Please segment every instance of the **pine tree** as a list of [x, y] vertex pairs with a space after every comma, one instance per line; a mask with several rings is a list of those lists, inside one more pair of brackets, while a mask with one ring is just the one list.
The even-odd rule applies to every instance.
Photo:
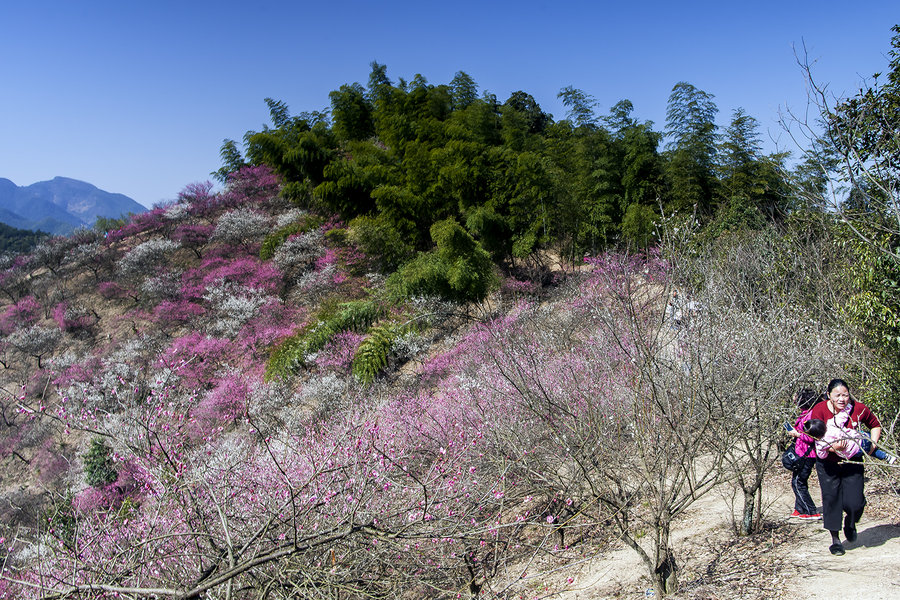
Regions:
[[83, 458], [84, 462], [85, 480], [88, 485], [92, 487], [102, 487], [110, 484], [116, 481], [119, 476], [112, 458], [112, 449], [100, 438], [95, 437], [91, 441], [90, 448]]

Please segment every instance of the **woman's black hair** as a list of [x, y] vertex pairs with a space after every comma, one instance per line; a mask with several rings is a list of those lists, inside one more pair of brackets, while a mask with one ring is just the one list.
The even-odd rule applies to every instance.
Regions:
[[820, 400], [820, 394], [815, 390], [808, 388], [802, 388], [797, 392], [796, 399], [797, 405], [800, 410], [808, 410]]
[[834, 388], [839, 387], [845, 387], [849, 393], [850, 388], [849, 384], [841, 378], [836, 378], [829, 381], [827, 388], [827, 393], [830, 395]]
[[804, 423], [804, 432], [811, 437], [818, 439], [824, 436], [826, 429], [826, 423], [820, 419], [810, 419]]

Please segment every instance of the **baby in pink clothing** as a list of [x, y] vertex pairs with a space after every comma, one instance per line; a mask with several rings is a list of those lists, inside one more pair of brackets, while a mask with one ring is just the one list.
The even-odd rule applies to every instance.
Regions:
[[[819, 458], [825, 458], [830, 449], [843, 459], [852, 459], [862, 453], [861, 443], [861, 436], [857, 431], [844, 428], [833, 422], [842, 415], [838, 414], [835, 418], [825, 422], [819, 419], [812, 419], [806, 423], [805, 431], [811, 437], [816, 438], [816, 453]], [[842, 445], [835, 442], [845, 441]]]
[[[805, 433], [816, 440], [816, 453], [818, 458], [825, 459], [829, 449], [842, 458], [849, 460], [856, 460], [861, 459], [864, 452], [869, 452], [872, 443], [858, 430], [842, 427], [850, 413], [846, 410], [826, 422], [819, 419], [811, 419], [804, 424]], [[872, 453], [873, 457], [894, 464], [897, 459], [877, 448]], [[836, 444], [843, 441], [845, 444]]]

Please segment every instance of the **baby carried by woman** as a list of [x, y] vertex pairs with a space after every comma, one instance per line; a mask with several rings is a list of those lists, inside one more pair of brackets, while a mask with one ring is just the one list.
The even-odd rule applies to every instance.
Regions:
[[[825, 458], [830, 448], [837, 455], [847, 460], [861, 460], [864, 453], [868, 454], [871, 450], [872, 442], [866, 434], [858, 430], [845, 427], [850, 415], [850, 404], [832, 418], [826, 422], [820, 419], [810, 419], [803, 424], [805, 433], [816, 440], [816, 453], [819, 458]], [[894, 464], [898, 458], [889, 454], [877, 447], [871, 455], [875, 458]]]

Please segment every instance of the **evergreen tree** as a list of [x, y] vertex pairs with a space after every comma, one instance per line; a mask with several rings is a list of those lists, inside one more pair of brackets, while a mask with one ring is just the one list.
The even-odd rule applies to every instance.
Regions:
[[333, 157], [336, 145], [333, 134], [322, 113], [302, 113], [298, 116], [291, 117], [284, 103], [267, 98], [266, 102], [270, 109], [270, 117], [275, 128], [264, 127], [262, 132], [249, 131], [244, 136], [247, 160], [250, 164], [267, 164], [288, 182], [300, 182], [307, 181], [313, 185], [321, 184], [324, 169]]
[[91, 441], [90, 447], [88, 451], [84, 456], [84, 462], [85, 480], [88, 485], [92, 487], [102, 487], [110, 484], [116, 481], [119, 476], [112, 458], [112, 449], [100, 438], [95, 437]]
[[758, 228], [763, 225], [765, 216], [760, 205], [765, 190], [761, 176], [761, 144], [759, 139], [758, 122], [741, 108], [734, 110], [732, 119], [724, 134], [719, 153], [721, 157], [720, 170], [721, 189], [723, 197], [721, 207], [730, 228], [739, 228], [743, 226]]
[[522, 116], [527, 127], [527, 132], [531, 134], [540, 134], [552, 120], [552, 116], [542, 111], [540, 106], [531, 95], [521, 91], [514, 91], [506, 101], [503, 106], [508, 108]]
[[351, 85], [342, 85], [338, 91], [332, 91], [329, 95], [331, 102], [331, 112], [333, 123], [333, 130], [338, 139], [349, 140], [366, 140], [374, 134], [374, 124], [372, 118], [372, 105], [366, 97], [364, 88], [358, 82]]
[[669, 139], [668, 150], [667, 178], [669, 182], [670, 202], [668, 207], [670, 211], [695, 211], [704, 219], [713, 213], [716, 181], [714, 174], [718, 136], [714, 119], [718, 109], [713, 101], [713, 96], [685, 82], [679, 82], [674, 86], [668, 102], [667, 110], [666, 135]]
[[223, 184], [227, 182], [228, 175], [239, 170], [246, 165], [240, 151], [237, 147], [237, 143], [233, 140], [229, 139], [225, 139], [220, 149], [220, 156], [223, 166], [219, 169], [210, 174], [217, 180]]
[[371, 69], [368, 81], [367, 91], [370, 101], [374, 103], [383, 99], [385, 94], [392, 85], [391, 81], [387, 76], [387, 69], [386, 65], [380, 64], [376, 61], [372, 61], [370, 64]]
[[449, 86], [452, 102], [452, 106], [454, 110], [460, 110], [466, 108], [478, 99], [477, 94], [477, 86], [472, 77], [463, 71], [458, 71], [451, 81]]
[[568, 110], [567, 117], [573, 122], [576, 127], [590, 127], [596, 125], [596, 117], [594, 111], [597, 105], [596, 100], [590, 95], [583, 91], [572, 86], [568, 86], [560, 90], [557, 97], [562, 99], [563, 104]]

